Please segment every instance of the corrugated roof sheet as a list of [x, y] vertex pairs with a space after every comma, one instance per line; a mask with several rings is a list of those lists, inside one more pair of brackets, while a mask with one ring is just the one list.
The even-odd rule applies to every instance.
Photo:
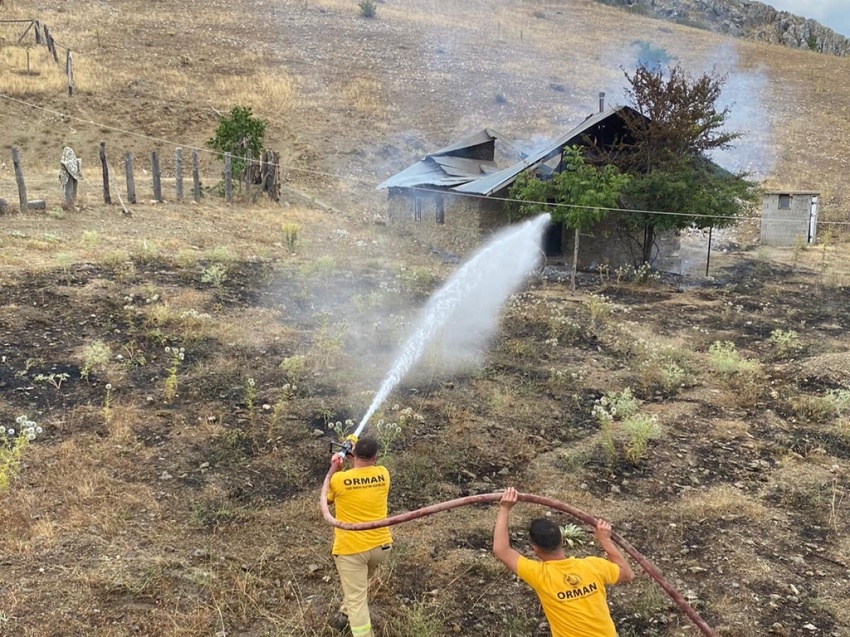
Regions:
[[532, 153], [527, 157], [509, 167], [471, 182], [464, 183], [452, 189], [458, 192], [488, 196], [511, 184], [521, 173], [553, 157], [560, 152], [561, 148], [579, 142], [581, 137], [586, 131], [613, 115], [629, 107], [617, 107], [592, 115], [579, 125], [564, 135]]
[[427, 155], [432, 157], [435, 156], [445, 155], [472, 147], [487, 143], [492, 141], [496, 138], [488, 129], [484, 129], [476, 134], [433, 152]]
[[495, 162], [480, 160], [447, 156], [438, 156], [430, 158], [442, 167], [444, 171], [450, 175], [459, 176], [467, 176], [476, 179], [485, 174], [494, 172], [499, 169]]
[[416, 163], [386, 180], [377, 186], [378, 190], [394, 187], [434, 186], [439, 187], [451, 187], [467, 183], [477, 178], [481, 173], [480, 171], [474, 175], [465, 175], [461, 176], [448, 174], [434, 159], [429, 157]]
[[498, 133], [490, 129], [485, 129], [477, 133], [455, 143], [428, 154], [419, 161], [389, 178], [377, 186], [378, 190], [394, 187], [406, 187], [425, 186], [450, 187], [465, 184], [498, 169], [494, 161], [456, 157], [450, 154], [473, 147], [492, 142], [499, 137]]

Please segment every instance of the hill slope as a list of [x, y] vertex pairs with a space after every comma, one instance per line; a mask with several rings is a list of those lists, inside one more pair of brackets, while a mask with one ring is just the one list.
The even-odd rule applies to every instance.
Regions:
[[599, 0], [605, 4], [621, 5], [633, 12], [638, 12], [679, 23], [748, 39], [786, 46], [792, 48], [810, 50], [830, 55], [843, 56], [850, 55], [850, 39], [837, 33], [814, 20], [776, 9], [768, 4], [750, 0]]
[[[730, 75], [723, 103], [733, 104], [733, 126], [745, 134], [737, 148], [717, 159], [728, 168], [746, 167], [778, 187], [822, 190], [827, 196], [826, 215], [848, 215], [842, 195], [847, 177], [850, 131], [850, 84], [836, 80], [847, 75], [849, 60], [742, 40], [625, 13], [587, 0], [548, 3], [470, 0], [461, 6], [428, 0], [381, 4], [376, 20], [361, 19], [348, 0], [247, 1], [237, 15], [226, 2], [208, 2], [203, 7], [167, 0], [157, 3], [157, 11], [144, 11], [136, 0], [120, 0], [67, 10], [39, 8], [18, 2], [10, 16], [38, 17], [76, 50], [77, 96], [63, 96], [64, 75], [51, 63], [34, 60], [41, 75], [31, 79], [19, 74], [23, 57], [2, 67], [9, 94], [81, 118], [77, 122], [6, 101], [0, 113], [2, 144], [19, 144], [30, 166], [54, 168], [63, 143], [71, 143], [88, 166], [96, 166], [97, 141], [105, 138], [116, 153], [132, 148], [144, 157], [153, 146], [172, 156], [168, 145], [85, 123], [90, 121], [183, 144], [203, 144], [215, 126], [216, 114], [235, 104], [250, 105], [270, 122], [270, 145], [278, 147], [287, 166], [344, 174], [347, 180], [333, 189], [378, 202], [370, 186], [402, 168], [419, 155], [487, 125], [527, 143], [567, 131], [596, 109], [597, 91], [607, 91], [609, 102], [623, 101], [623, 70], [634, 66], [643, 43], [664, 51], [695, 73], [713, 69]], [[316, 179], [295, 169], [286, 178], [308, 184]], [[12, 175], [8, 163], [0, 175], [8, 189]]]

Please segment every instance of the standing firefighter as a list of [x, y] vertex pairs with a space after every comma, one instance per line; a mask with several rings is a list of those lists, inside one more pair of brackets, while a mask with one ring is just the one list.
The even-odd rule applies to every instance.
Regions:
[[510, 511], [518, 499], [517, 491], [511, 487], [502, 494], [494, 530], [493, 553], [514, 573], [533, 588], [537, 594], [549, 623], [553, 637], [616, 637], [617, 633], [607, 605], [605, 585], [631, 582], [635, 574], [611, 539], [611, 525], [599, 519], [593, 533], [597, 541], [608, 556], [608, 560], [597, 557], [578, 558], [565, 556], [560, 528], [552, 521], [544, 518], [532, 520], [530, 527], [531, 546], [539, 562], [522, 556], [510, 546], [508, 527]]
[[[339, 628], [344, 628], [346, 620], [351, 629], [352, 637], [373, 637], [368, 601], [368, 583], [374, 572], [386, 559], [392, 546], [392, 538], [388, 527], [373, 530], [351, 531], [335, 528], [334, 533], [333, 557], [339, 574], [344, 597], [341, 616], [337, 622]], [[335, 503], [335, 516], [340, 522], [357, 523], [386, 519], [388, 510], [387, 501], [390, 484], [390, 475], [385, 467], [376, 465], [378, 446], [377, 440], [370, 438], [361, 438], [354, 444], [351, 462], [352, 469], [340, 471], [342, 460], [338, 454], [332, 458], [332, 474], [328, 491], [328, 503]]]

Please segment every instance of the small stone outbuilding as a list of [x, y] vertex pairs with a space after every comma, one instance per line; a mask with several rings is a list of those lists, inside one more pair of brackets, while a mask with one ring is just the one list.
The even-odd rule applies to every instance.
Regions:
[[819, 193], [810, 191], [774, 190], [764, 192], [761, 223], [761, 244], [780, 247], [792, 247], [801, 243], [806, 244], [814, 243], [816, 239]]

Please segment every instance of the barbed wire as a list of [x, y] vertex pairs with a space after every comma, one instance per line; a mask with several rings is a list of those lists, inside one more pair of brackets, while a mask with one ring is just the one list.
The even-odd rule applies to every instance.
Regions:
[[[426, 186], [405, 187], [410, 191], [449, 196], [538, 206], [542, 208], [566, 208], [592, 210], [603, 210], [607, 212], [697, 218], [700, 214], [654, 210], [582, 205], [543, 201], [532, 201], [509, 197], [498, 197], [475, 193], [448, 191]], [[212, 149], [182, 143], [172, 140], [89, 120], [0, 93], [0, 98], [21, 105], [99, 128], [155, 142], [176, 148], [185, 148], [223, 159], [226, 153]], [[346, 175], [279, 163], [263, 162], [278, 169], [345, 181], [356, 182], [376, 188], [381, 182], [352, 175]], [[712, 215], [712, 219], [735, 221], [765, 221], [761, 216], [747, 215]], [[818, 219], [818, 225], [850, 226], [850, 221], [829, 221]], [[800, 222], [798, 218], [770, 218], [769, 222]], [[247, 163], [260, 164], [260, 160], [243, 158]]]

